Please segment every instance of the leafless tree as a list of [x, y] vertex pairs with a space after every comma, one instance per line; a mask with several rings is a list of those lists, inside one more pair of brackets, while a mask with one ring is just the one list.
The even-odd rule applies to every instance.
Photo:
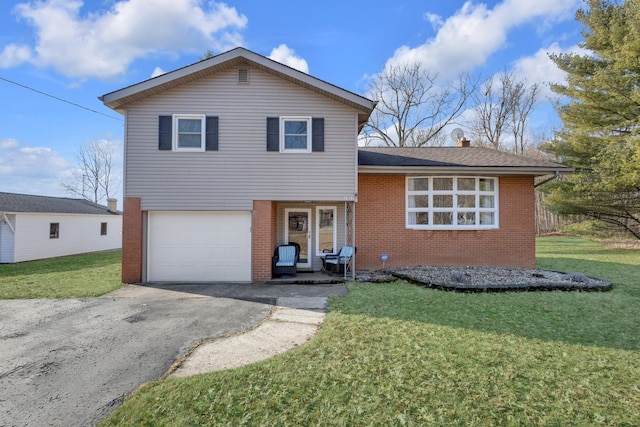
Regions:
[[443, 141], [442, 132], [445, 127], [453, 122], [464, 112], [466, 105], [477, 85], [468, 75], [459, 75], [456, 82], [443, 86], [438, 85], [437, 75], [424, 69], [419, 62], [388, 67], [369, 82], [368, 95], [378, 102], [377, 106], [364, 130], [363, 136], [368, 145], [379, 145], [403, 147], [410, 146], [442, 145]]
[[542, 89], [539, 83], [529, 84], [524, 80], [513, 84], [511, 88], [510, 100], [511, 118], [511, 130], [514, 141], [514, 151], [519, 154], [524, 154], [527, 147], [527, 138], [528, 122], [531, 112], [538, 102]]
[[475, 109], [475, 118], [472, 127], [478, 145], [485, 146], [498, 150], [507, 150], [511, 148], [515, 153], [524, 154], [527, 144], [527, 126], [531, 112], [536, 105], [541, 95], [541, 87], [539, 83], [528, 84], [526, 79], [517, 80], [513, 72], [507, 72], [506, 70], [497, 76], [491, 77], [482, 84], [480, 90], [474, 95]]
[[112, 175], [114, 145], [107, 141], [93, 141], [83, 144], [74, 154], [77, 164], [68, 180], [61, 182], [67, 193], [82, 197], [87, 200], [97, 203], [110, 198], [113, 194], [113, 188], [116, 184], [115, 179]]

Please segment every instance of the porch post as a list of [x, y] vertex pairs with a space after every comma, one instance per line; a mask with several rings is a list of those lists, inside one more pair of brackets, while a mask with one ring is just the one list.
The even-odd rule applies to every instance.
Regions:
[[354, 250], [354, 254], [352, 255], [350, 265], [344, 265], [344, 277], [346, 280], [349, 276], [353, 280], [355, 280], [355, 212], [354, 201], [345, 201], [345, 245], [353, 246]]

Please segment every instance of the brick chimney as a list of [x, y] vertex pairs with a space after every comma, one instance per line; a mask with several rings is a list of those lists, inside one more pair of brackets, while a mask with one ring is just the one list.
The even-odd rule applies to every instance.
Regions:
[[464, 137], [462, 137], [458, 142], [457, 146], [460, 147], [470, 147], [470, 140], [469, 140]]
[[113, 198], [109, 198], [108, 200], [107, 198], [107, 208], [109, 212], [113, 212], [113, 213], [117, 212], [117, 199]]

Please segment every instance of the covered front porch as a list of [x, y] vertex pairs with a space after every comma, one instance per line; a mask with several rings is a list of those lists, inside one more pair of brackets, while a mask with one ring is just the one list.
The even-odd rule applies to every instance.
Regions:
[[[323, 258], [330, 254], [337, 254], [344, 245], [354, 246], [355, 234], [354, 201], [255, 201], [254, 205], [253, 220], [253, 282], [301, 283], [340, 283], [354, 278], [355, 258], [351, 257], [351, 262], [337, 274], [327, 275], [323, 270]], [[299, 245], [299, 255], [296, 267], [296, 276], [273, 277], [271, 261], [277, 246], [290, 243]]]

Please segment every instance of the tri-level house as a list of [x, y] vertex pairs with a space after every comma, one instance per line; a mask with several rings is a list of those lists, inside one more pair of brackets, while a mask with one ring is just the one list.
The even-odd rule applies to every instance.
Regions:
[[388, 265], [498, 265], [531, 267], [535, 265], [534, 176], [568, 171], [559, 165], [473, 147], [426, 149], [358, 148], [358, 135], [375, 107], [375, 102], [242, 48], [236, 49], [99, 97], [107, 106], [125, 115], [125, 160], [123, 226], [123, 282], [128, 283], [162, 281], [213, 281], [262, 282], [272, 277], [272, 255], [277, 245], [293, 241], [301, 245], [297, 271], [316, 271], [322, 268], [322, 256], [347, 244], [357, 246], [355, 265], [362, 269], [381, 268], [380, 254], [388, 254]]

